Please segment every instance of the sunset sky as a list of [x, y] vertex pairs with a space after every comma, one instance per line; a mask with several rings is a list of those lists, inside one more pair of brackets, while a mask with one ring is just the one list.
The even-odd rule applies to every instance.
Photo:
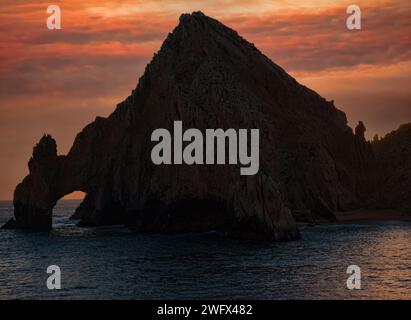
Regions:
[[[303, 84], [315, 90], [346, 113], [351, 127], [359, 120], [365, 121], [368, 139], [376, 133], [382, 135], [411, 120], [411, 0], [381, 1], [296, 0], [262, 1], [237, 0], [181, 1], [152, 0], [136, 1], [63, 0], [39, 1], [1, 0], [0, 8], [0, 199], [11, 199], [15, 187], [28, 172], [27, 164], [33, 147], [44, 133], [50, 133], [57, 141], [59, 154], [68, 152], [76, 134], [98, 115], [107, 116], [135, 87], [144, 69], [167, 35], [177, 25], [180, 14], [200, 10], [234, 29]], [[362, 31], [350, 31], [346, 29], [346, 8], [352, 3], [362, 8]], [[48, 5], [59, 4], [62, 12], [62, 30], [48, 30], [46, 24]]]

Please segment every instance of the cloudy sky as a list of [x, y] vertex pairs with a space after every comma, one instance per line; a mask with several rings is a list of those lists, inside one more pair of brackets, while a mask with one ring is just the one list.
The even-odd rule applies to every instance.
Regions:
[[[365, 122], [369, 139], [376, 133], [383, 135], [411, 119], [411, 0], [380, 1], [302, 0], [255, 1], [243, 0], [176, 1], [158, 0], [131, 1], [69, 0], [32, 1], [16, 0], [1, 0], [0, 8], [0, 199], [11, 199], [14, 187], [28, 173], [27, 164], [34, 145], [44, 133], [50, 133], [57, 140], [59, 153], [64, 154], [69, 150], [76, 133], [97, 116], [107, 116], [134, 88], [145, 67], [168, 34], [178, 22], [178, 17], [182, 13], [200, 10], [236, 30], [299, 81], [315, 90], [329, 100], [334, 100], [336, 106], [346, 112], [351, 126], [360, 120]], [[346, 8], [353, 2], [362, 8], [362, 31], [350, 31], [346, 29]], [[58, 3], [62, 12], [62, 30], [48, 30], [46, 26], [47, 6]]]

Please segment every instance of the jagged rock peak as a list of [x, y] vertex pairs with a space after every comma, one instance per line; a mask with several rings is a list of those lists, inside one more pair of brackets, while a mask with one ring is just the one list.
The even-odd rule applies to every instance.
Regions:
[[187, 19], [194, 18], [200, 18], [207, 17], [203, 12], [199, 11], [194, 11], [190, 14], [188, 13], [184, 13], [180, 15], [179, 21], [182, 23], [184, 23]]
[[45, 134], [43, 136], [38, 143], [33, 149], [33, 158], [35, 159], [39, 158], [56, 157], [57, 155], [57, 146], [56, 142], [52, 137], [51, 135]]
[[197, 11], [190, 14], [182, 14], [179, 19], [179, 24], [174, 31], [178, 30], [178, 31], [182, 30], [186, 31], [191, 28], [191, 31], [195, 31], [201, 33], [207, 34], [211, 31], [227, 31], [233, 34], [238, 35], [238, 33], [232, 29], [223, 24], [217, 20], [205, 15], [201, 11]]
[[187, 13], [182, 14], [179, 19], [179, 25], [176, 27], [188, 27], [195, 24], [200, 27], [200, 26], [213, 25], [217, 25], [222, 27], [226, 27], [225, 26], [216, 20], [207, 16], [203, 13], [200, 11], [196, 11], [192, 13], [191, 14]]
[[366, 128], [363, 122], [361, 121], [359, 121], [355, 129], [355, 135], [359, 138], [363, 140], [365, 140], [365, 136]]
[[238, 32], [221, 23], [221, 22], [206, 15], [200, 11], [196, 11], [191, 14], [186, 13], [181, 15], [179, 19], [179, 23], [163, 43], [162, 49], [170, 46], [173, 41], [177, 39], [178, 44], [184, 43], [186, 45], [194, 46], [199, 44], [204, 45], [207, 43], [213, 45], [222, 41], [227, 42], [236, 42], [247, 46], [260, 53], [260, 51], [252, 44], [239, 35]]

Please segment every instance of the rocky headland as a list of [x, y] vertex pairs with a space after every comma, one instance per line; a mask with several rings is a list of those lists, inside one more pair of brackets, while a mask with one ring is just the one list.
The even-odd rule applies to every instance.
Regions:
[[[56, 141], [46, 134], [34, 148], [29, 164], [30, 173], [16, 188], [14, 196], [15, 218], [5, 226], [10, 228], [51, 229], [53, 208], [58, 200], [74, 191], [82, 191], [87, 194], [74, 216], [81, 226], [95, 226], [111, 224], [123, 224], [142, 232], [194, 232], [218, 230], [229, 236], [246, 239], [291, 240], [299, 237], [296, 221], [321, 222], [336, 220], [334, 212], [353, 210], [364, 207], [410, 208], [410, 143], [404, 148], [404, 139], [410, 139], [410, 128], [406, 127], [373, 145], [364, 138], [365, 126], [360, 122], [354, 131], [348, 126], [345, 114], [320, 95], [299, 83], [233, 30], [199, 12], [183, 14], [177, 27], [170, 33], [159, 51], [148, 65], [137, 86], [107, 119], [98, 117], [78, 134], [68, 155], [58, 155]], [[258, 128], [260, 132], [260, 170], [256, 176], [240, 176], [238, 166], [218, 165], [154, 165], [150, 159], [152, 131], [158, 128], [171, 129], [175, 120], [181, 120], [187, 128], [197, 128], [203, 131], [207, 128]]]

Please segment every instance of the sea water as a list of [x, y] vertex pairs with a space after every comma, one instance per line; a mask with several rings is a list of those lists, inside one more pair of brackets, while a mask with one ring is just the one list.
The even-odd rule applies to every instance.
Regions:
[[[31, 232], [15, 230], [0, 230], [0, 299], [364, 299], [411, 299], [411, 224], [406, 222], [373, 223], [367, 224], [326, 225], [301, 228], [302, 240], [287, 242], [255, 242], [227, 239], [214, 232], [199, 234], [163, 235], [134, 233], [123, 227], [78, 228], [69, 218], [78, 205], [79, 201], [60, 201], [54, 210], [53, 229], [48, 232]], [[58, 265], [61, 270], [61, 290], [49, 290], [45, 284], [49, 275], [45, 272], [50, 265]], [[347, 280], [349, 276], [346, 272], [349, 265], [358, 265], [361, 269], [361, 290], [347, 290]], [[0, 225], [12, 216], [12, 202], [0, 202]]]

